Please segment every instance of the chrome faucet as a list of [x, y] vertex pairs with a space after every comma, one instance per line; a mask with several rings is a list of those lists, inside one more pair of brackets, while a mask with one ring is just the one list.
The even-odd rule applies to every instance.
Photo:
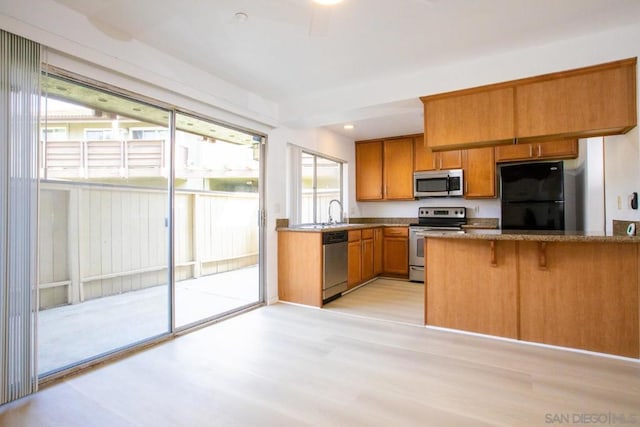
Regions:
[[338, 223], [338, 222], [334, 220], [331, 214], [331, 209], [333, 202], [337, 202], [340, 207], [340, 222], [344, 221], [343, 220], [343, 207], [341, 202], [337, 199], [333, 199], [329, 202], [328, 209], [328, 220], [329, 224], [334, 223]]

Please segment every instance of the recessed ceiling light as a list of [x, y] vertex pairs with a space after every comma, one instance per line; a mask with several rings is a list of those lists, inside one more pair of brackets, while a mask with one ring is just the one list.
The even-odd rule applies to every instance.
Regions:
[[234, 14], [234, 19], [238, 22], [246, 22], [248, 19], [248, 14], [244, 12], [238, 12]]
[[313, 0], [314, 2], [314, 3], [322, 5], [334, 5], [342, 2], [344, 0]]
[[346, 130], [353, 130], [355, 127], [355, 125], [351, 124], [346, 124], [342, 127]]

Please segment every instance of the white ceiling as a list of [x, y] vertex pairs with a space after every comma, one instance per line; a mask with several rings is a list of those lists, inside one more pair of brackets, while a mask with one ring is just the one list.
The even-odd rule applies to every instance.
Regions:
[[[338, 87], [356, 86], [363, 81], [374, 81], [456, 61], [528, 47], [640, 22], [640, 0], [346, 0], [327, 13], [307, 0], [119, 0], [55, 0], [85, 15], [98, 29], [117, 39], [136, 39], [277, 103], [295, 105], [297, 99], [314, 97]], [[422, 131], [421, 102], [415, 98], [368, 106], [343, 114], [330, 114], [341, 109], [339, 105], [324, 104], [324, 111], [312, 125], [322, 125], [358, 139]], [[356, 130], [349, 132], [342, 130], [343, 122], [355, 122]], [[244, 12], [249, 18], [243, 22], [234, 18], [236, 12]], [[320, 23], [323, 18], [326, 24], [326, 34], [309, 34], [322, 31]]]

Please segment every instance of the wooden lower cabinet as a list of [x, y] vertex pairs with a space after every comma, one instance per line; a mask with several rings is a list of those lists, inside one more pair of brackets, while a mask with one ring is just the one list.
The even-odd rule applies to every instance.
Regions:
[[278, 296], [280, 300], [318, 307], [322, 307], [322, 271], [323, 267], [322, 238], [322, 233], [279, 231], [278, 236]]
[[374, 276], [382, 275], [383, 269], [383, 228], [374, 228], [373, 231], [373, 245], [373, 264]]
[[518, 338], [517, 258], [515, 247], [516, 243], [512, 241], [460, 240], [451, 239], [426, 239], [425, 267], [425, 316], [426, 324], [436, 326], [511, 338]]
[[368, 281], [374, 277], [374, 233], [373, 229], [362, 229], [361, 252], [361, 278], [362, 282]]
[[362, 279], [362, 264], [361, 260], [362, 256], [361, 237], [361, 230], [351, 230], [348, 234], [349, 238], [348, 245], [348, 274], [347, 285], [349, 289], [354, 287], [361, 283]]
[[[520, 242], [519, 255], [521, 306], [521, 339], [536, 342], [639, 358], [638, 280], [638, 245], [625, 243], [547, 243], [543, 248], [536, 242]], [[546, 259], [546, 268], [539, 267], [541, 255]]]
[[383, 258], [383, 272], [386, 274], [404, 277], [408, 276], [409, 241], [408, 236], [408, 227], [388, 227], [384, 229]]

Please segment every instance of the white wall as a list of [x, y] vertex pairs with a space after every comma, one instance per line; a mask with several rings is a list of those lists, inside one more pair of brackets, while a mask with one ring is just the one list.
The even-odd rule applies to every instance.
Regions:
[[640, 192], [640, 140], [638, 126], [625, 135], [613, 136], [604, 138], [604, 157], [605, 197], [606, 229], [607, 233], [612, 233], [612, 220], [625, 220], [640, 221], [640, 210], [632, 210], [629, 201], [632, 192]]
[[576, 198], [578, 214], [578, 229], [594, 232], [605, 232], [605, 193], [604, 170], [604, 137], [594, 137], [579, 140], [579, 157], [576, 162]]
[[350, 210], [350, 217], [405, 217], [416, 218], [418, 213], [418, 208], [424, 206], [456, 207], [463, 206], [467, 208], [467, 215], [471, 218], [477, 217], [488, 218], [499, 218], [501, 209], [499, 199], [484, 199], [468, 200], [461, 198], [426, 198], [413, 201], [377, 202], [360, 202]]

